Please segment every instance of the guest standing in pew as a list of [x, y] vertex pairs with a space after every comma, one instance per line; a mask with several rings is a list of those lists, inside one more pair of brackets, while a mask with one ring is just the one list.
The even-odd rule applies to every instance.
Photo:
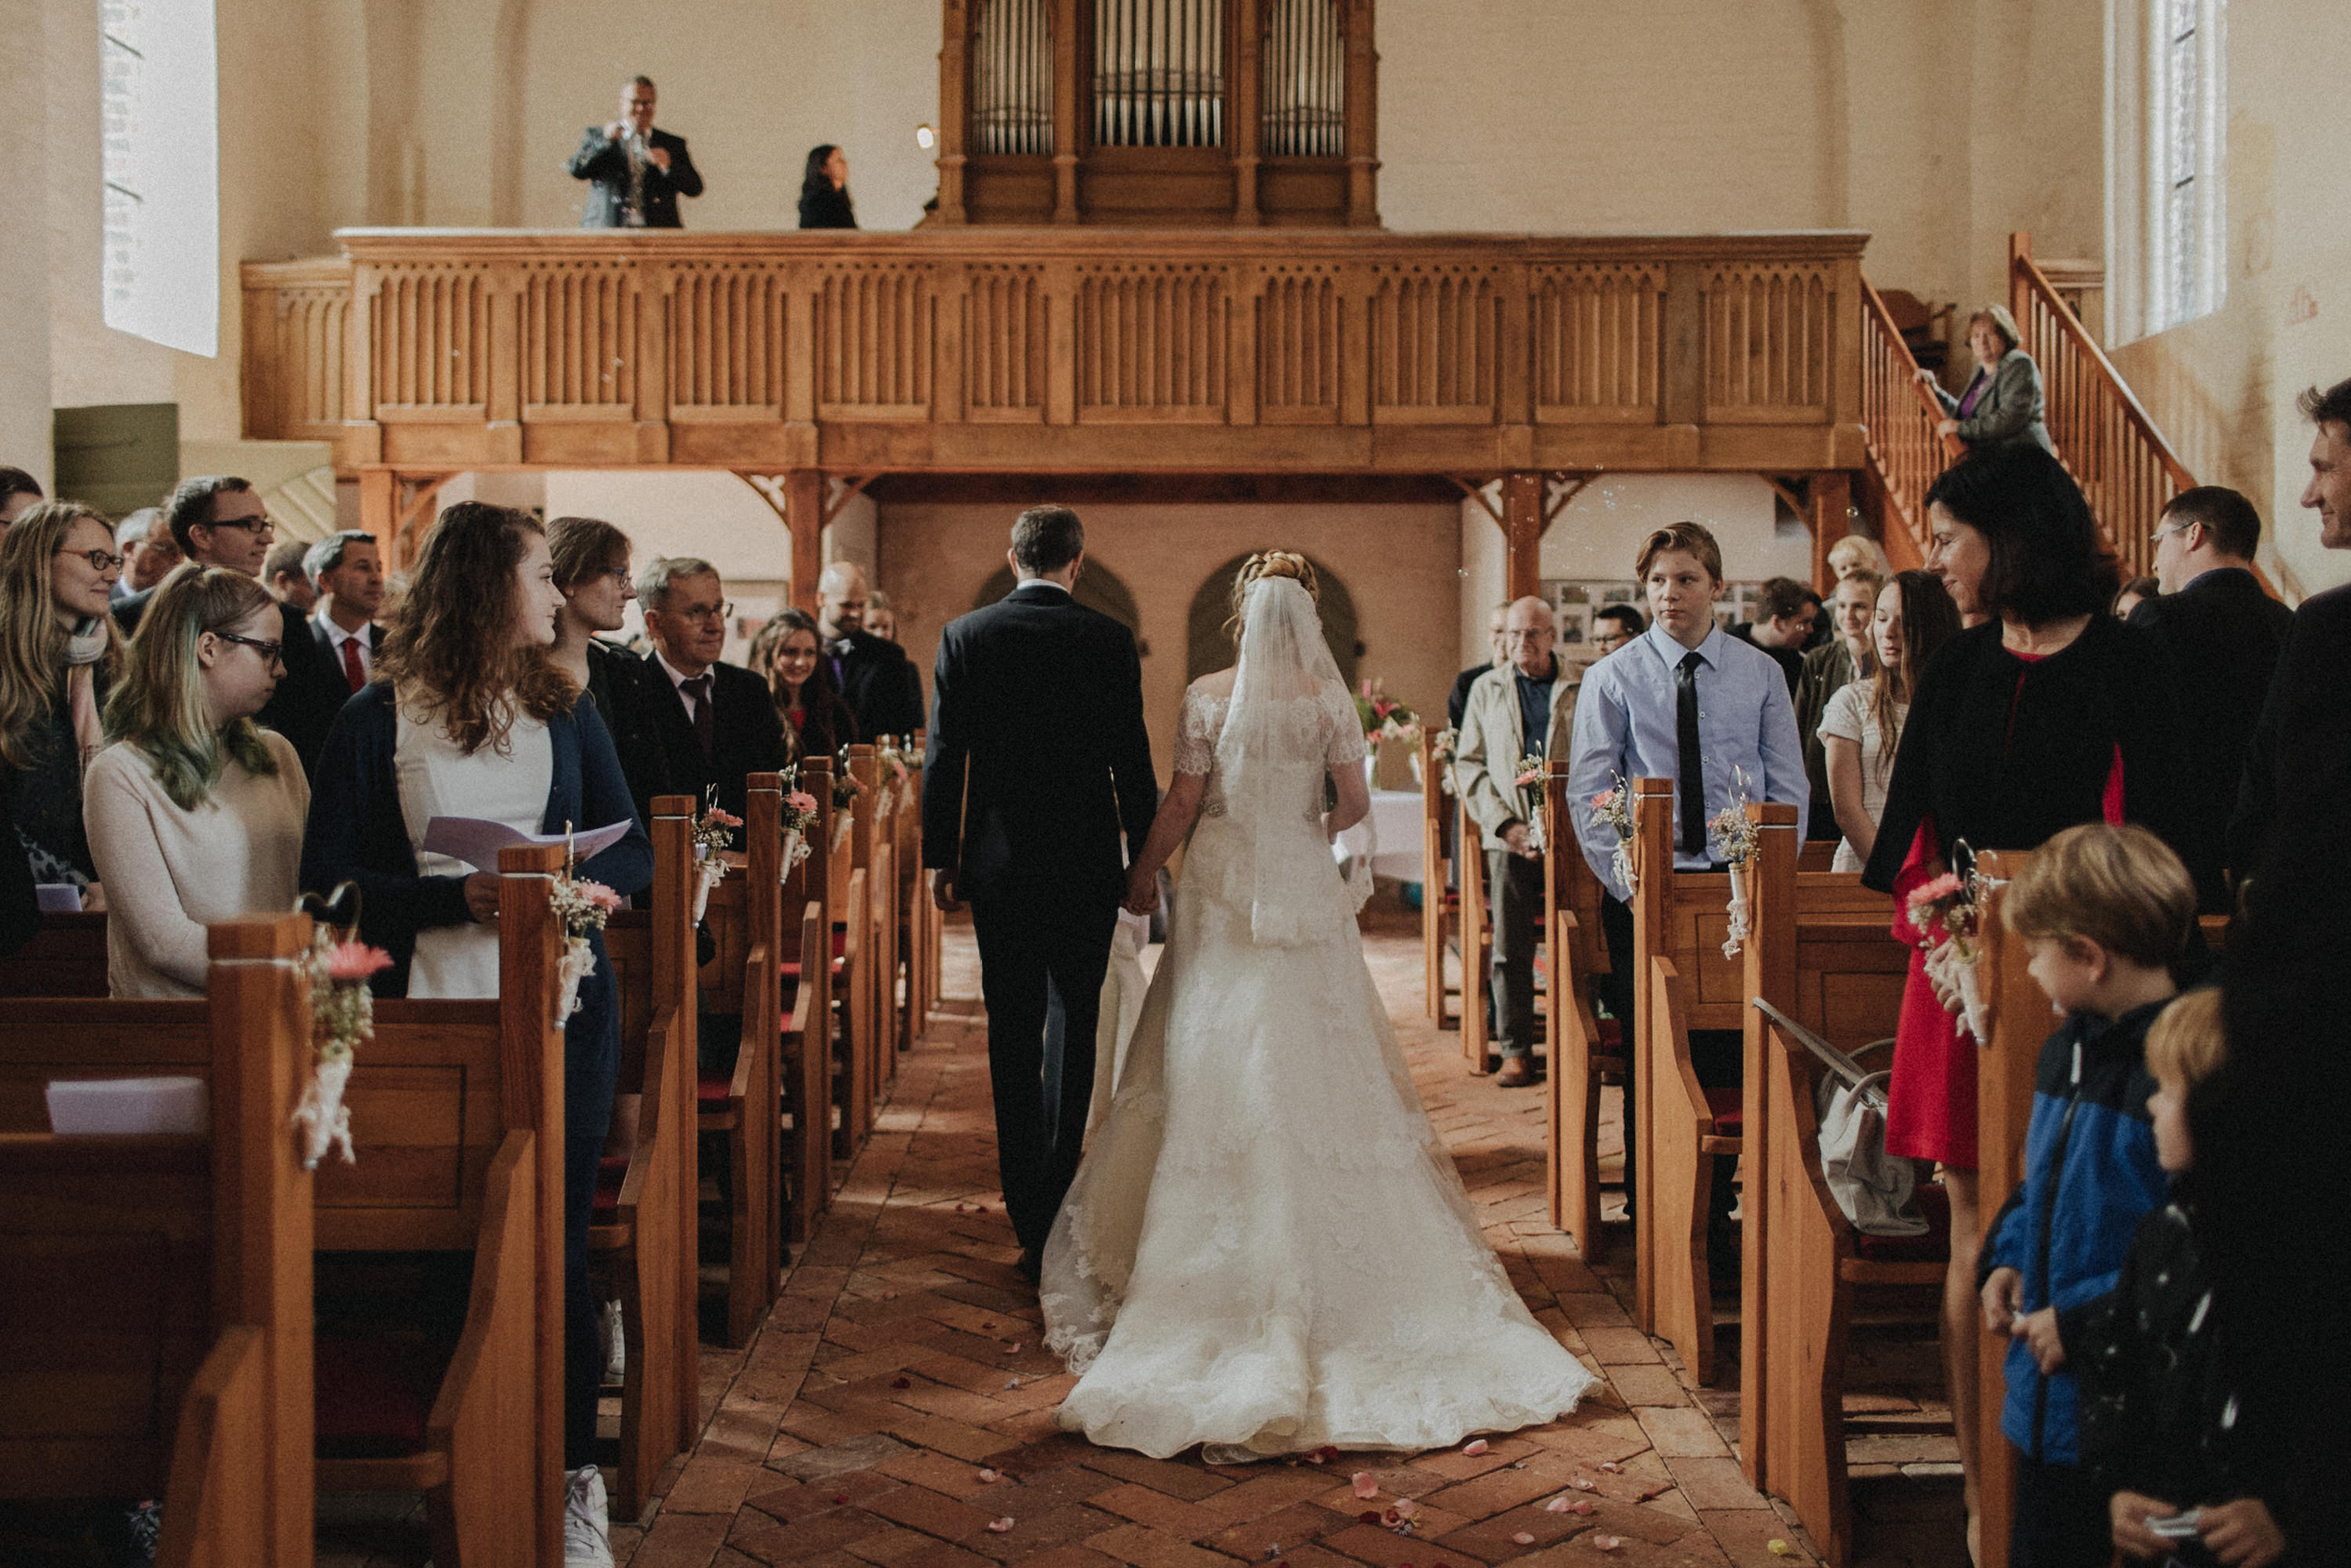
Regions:
[[308, 547], [298, 540], [287, 539], [274, 545], [266, 558], [260, 580], [273, 597], [302, 612], [307, 617], [316, 613], [319, 592], [303, 566]]
[[[1637, 1042], [1643, 988], [1635, 973], [1632, 889], [1617, 881], [1611, 861], [1615, 831], [1593, 821], [1592, 801], [1621, 781], [1627, 789], [1639, 777], [1669, 778], [1676, 782], [1675, 868], [1694, 871], [1719, 869], [1707, 826], [1709, 818], [1734, 802], [1734, 774], [1743, 777], [1750, 801], [1793, 804], [1801, 839], [1810, 799], [1788, 682], [1770, 656], [1717, 627], [1713, 611], [1723, 586], [1720, 547], [1704, 526], [1685, 521], [1656, 530], [1645, 538], [1635, 562], [1653, 621], [1648, 632], [1587, 671], [1575, 716], [1568, 797], [1582, 852], [1604, 887], [1603, 930], [1614, 971], [1630, 980], [1625, 1039]], [[1742, 1041], [1737, 1031], [1698, 1030], [1690, 1035], [1694, 1066], [1703, 1085], [1729, 1087], [1743, 1079]], [[1740, 1240], [1728, 1216], [1735, 1184], [1726, 1158], [1718, 1160], [1708, 1244], [1709, 1268], [1719, 1277], [1737, 1278]], [[1628, 1091], [1625, 1101], [1626, 1197], [1635, 1192], [1631, 1129], [1635, 1109]]]
[[[2104, 614], [2116, 575], [2082, 494], [2053, 456], [2028, 444], [1976, 452], [1944, 474], [1928, 492], [1931, 564], [1960, 615], [1990, 618], [1949, 639], [1916, 685], [1864, 884], [1896, 895], [1895, 936], [1916, 946], [1922, 937], [1906, 915], [1908, 892], [1951, 866], [1954, 849], [2034, 849], [2062, 829], [2085, 822], [2140, 822], [2177, 849], [2187, 842], [2183, 755], [2170, 657], [2151, 635]], [[1976, 1513], [1978, 1387], [1975, 1266], [1980, 1239], [1976, 1046], [1963, 1040], [1914, 953], [1903, 1001], [1888, 1098], [1886, 1147], [1890, 1154], [1940, 1163], [1951, 1212], [1951, 1254], [1943, 1302], [1944, 1355], [1971, 1519]]]
[[1555, 620], [1546, 601], [1531, 596], [1515, 601], [1507, 611], [1503, 638], [1506, 663], [1489, 671], [1472, 686], [1458, 738], [1454, 774], [1465, 808], [1480, 829], [1493, 915], [1492, 983], [1499, 1024], [1494, 1044], [1500, 1059], [1497, 1085], [1520, 1088], [1536, 1082], [1533, 960], [1546, 905], [1542, 849], [1535, 831], [1541, 808], [1541, 787], [1517, 784], [1521, 760], [1529, 755], [1564, 759], [1569, 756], [1579, 683], [1554, 653]]
[[5, 533], [26, 512], [45, 499], [45, 494], [38, 481], [26, 469], [0, 465], [0, 538], [5, 538]]
[[339, 530], [308, 547], [302, 567], [319, 591], [319, 599], [309, 622], [311, 635], [341, 676], [349, 693], [356, 694], [368, 685], [383, 629], [376, 622], [384, 596], [384, 578], [375, 536], [360, 530]]
[[84, 811], [93, 859], [112, 895], [107, 930], [109, 995], [120, 998], [202, 998], [209, 981], [206, 927], [212, 923], [293, 908], [309, 789], [291, 742], [253, 722], [283, 676], [282, 621], [272, 597], [256, 580], [214, 567], [180, 572], [156, 594], [104, 712], [110, 743], [90, 764], [84, 784]]
[[898, 642], [895, 612], [888, 595], [880, 589], [870, 589], [863, 629], [883, 641], [894, 644]]
[[798, 205], [799, 229], [854, 229], [858, 227], [850, 193], [847, 189], [848, 162], [844, 152], [834, 144], [820, 144], [810, 150], [805, 162], [804, 177]]
[[81, 807], [85, 768], [105, 744], [100, 712], [122, 668], [122, 641], [108, 612], [110, 588], [121, 568], [107, 522], [98, 512], [77, 502], [39, 504], [21, 516], [0, 544], [0, 764], [5, 764], [10, 817], [17, 845], [36, 883], [69, 884], [80, 890], [86, 909], [104, 908], [103, 891], [91, 856]]
[[2163, 1203], [2166, 1186], [2147, 1103], [2156, 1090], [2143, 1059], [2147, 1030], [2175, 995], [2197, 917], [2195, 887], [2179, 858], [2145, 829], [2090, 822], [2053, 837], [2018, 873], [2002, 904], [2006, 927], [2024, 941], [2031, 975], [2064, 1021], [2041, 1048], [2020, 1181], [1985, 1232], [1980, 1296], [1986, 1331], [2012, 1337], [2003, 1366], [2002, 1437], [2018, 1450], [2010, 1563], [2013, 1568], [2108, 1568], [2113, 1550], [2106, 1497], [2080, 1462], [2078, 1384], [2069, 1364], [2100, 1301], [2115, 1287], [2138, 1221]]
[[[648, 667], [643, 660], [602, 640], [601, 634], [621, 631], [625, 605], [637, 597], [630, 571], [631, 540], [620, 528], [601, 519], [569, 517], [554, 519], [547, 529], [556, 587], [564, 598], [551, 655], [555, 664], [591, 696], [612, 740], [641, 825], [652, 822], [651, 800], [674, 790], [667, 757], [658, 733], [647, 685]], [[632, 895], [642, 889], [621, 889]]]
[[589, 128], [566, 169], [572, 177], [590, 183], [581, 216], [581, 227], [619, 228], [680, 228], [679, 197], [699, 197], [705, 183], [694, 165], [684, 139], [653, 127], [658, 93], [651, 78], [639, 74], [622, 85], [619, 113], [612, 121]]
[[2201, 1090], [2218, 1076], [2229, 1056], [2221, 992], [2201, 988], [2167, 1005], [2147, 1034], [2145, 1064], [2157, 1088], [2147, 1103], [2158, 1161], [2171, 1180], [2168, 1203], [2140, 1221], [2113, 1291], [2079, 1312], [2067, 1356], [2079, 1383], [2081, 1462], [2106, 1508], [2114, 1549], [2137, 1561], [2171, 1558], [2176, 1542], [2151, 1531], [2150, 1522], [2195, 1511], [2197, 1540], [2220, 1563], [2262, 1568], [2281, 1560], [2294, 1541], [2325, 1538], [2322, 1496], [2299, 1486], [2285, 1413], [2249, 1396], [2238, 1329], [2211, 1305], [2220, 1288], [2211, 1213], [2197, 1182], [2195, 1153]]
[[2151, 575], [2130, 579], [2116, 591], [2109, 606], [2109, 612], [2116, 619], [2127, 622], [2132, 620], [2138, 607], [2159, 597], [2162, 591], [2158, 580]]
[[2044, 400], [2041, 372], [2031, 356], [2021, 349], [2021, 334], [2008, 308], [1995, 303], [1985, 306], [1971, 316], [1967, 337], [1979, 366], [1963, 392], [1956, 398], [1943, 388], [1933, 371], [1920, 369], [1917, 379], [1931, 392], [1949, 416], [1938, 424], [1938, 435], [1958, 437], [1972, 452], [2015, 444], [2032, 444], [2054, 456], [2054, 446], [2043, 422]]
[[835, 685], [855, 721], [858, 737], [869, 741], [884, 735], [910, 737], [924, 725], [920, 674], [898, 645], [872, 634], [863, 625], [870, 601], [865, 574], [854, 562], [836, 561], [825, 568], [819, 583], [819, 622]]
[[1734, 624], [1729, 635], [1767, 653], [1781, 670], [1792, 700], [1801, 679], [1806, 646], [1812, 635], [1821, 607], [1818, 595], [1803, 583], [1787, 577], [1773, 577], [1763, 583], [1754, 622]]
[[119, 524], [114, 534], [117, 551], [124, 556], [126, 564], [112, 591], [111, 599], [116, 601], [153, 588], [181, 564], [183, 559], [170, 533], [165, 512], [162, 507], [147, 507], [133, 511]]
[[[261, 497], [246, 479], [232, 476], [209, 476], [182, 480], [163, 505], [169, 528], [184, 559], [200, 565], [225, 568], [259, 580], [275, 530]], [[256, 722], [292, 741], [307, 769], [315, 766], [328, 729], [350, 693], [349, 685], [308, 631], [305, 615], [290, 604], [280, 605], [286, 674]], [[113, 604], [114, 618], [126, 636], [134, 634], [154, 589], [121, 599]]]
[[[626, 780], [594, 703], [549, 657], [561, 604], [545, 534], [529, 513], [471, 501], [450, 506], [426, 537], [402, 613], [387, 637], [373, 681], [337, 717], [317, 777], [302, 862], [302, 886], [321, 893], [350, 880], [361, 892], [360, 933], [394, 959], [371, 984], [381, 996], [496, 998], [499, 989], [498, 873], [415, 849], [434, 816], [457, 815], [495, 820], [524, 832], [555, 832], [632, 821], [621, 841], [579, 866], [577, 874], [618, 889], [651, 883], [651, 843], [633, 818]], [[620, 1057], [617, 998], [611, 964], [594, 934], [595, 963], [564, 1030], [566, 1563], [611, 1564], [603, 1483], [593, 1458], [597, 1399], [604, 1364], [588, 1275], [587, 1242], [598, 1165], [612, 1109]]]
[[1838, 820], [1829, 785], [1826, 754], [1821, 733], [1822, 721], [1832, 699], [1849, 684], [1868, 678], [1876, 669], [1874, 626], [1876, 604], [1886, 580], [1875, 572], [1857, 571], [1839, 577], [1827, 609], [1835, 632], [1825, 643], [1806, 652], [1793, 698], [1812, 792], [1808, 819], [1811, 838], [1835, 841], [1839, 834]]
[[1458, 731], [1463, 721], [1471, 687], [1489, 671], [1504, 667], [1508, 662], [1504, 641], [1506, 618], [1510, 609], [1510, 601], [1505, 601], [1494, 606], [1489, 619], [1489, 643], [1490, 657], [1488, 661], [1461, 670], [1448, 695], [1447, 706], [1447, 727]]
[[792, 759], [831, 756], [858, 738], [857, 726], [832, 681], [831, 661], [823, 656], [821, 637], [815, 619], [797, 608], [785, 608], [766, 624], [751, 645], [749, 666], [768, 682]]
[[1631, 604], [1613, 604], [1601, 607], [1593, 616], [1592, 641], [1597, 653], [1604, 658], [1635, 641], [1647, 631], [1647, 622], [1642, 612]]
[[2201, 911], [2222, 915], [2232, 907], [2226, 875], [2226, 835], [2261, 711], [2294, 613], [2264, 590], [2252, 567], [2261, 534], [2261, 517], [2245, 496], [2222, 486], [2198, 486], [2180, 493], [2166, 507], [2155, 535], [2155, 563], [2162, 594], [2142, 601], [2127, 618], [2131, 625], [2147, 630], [2170, 651], [2180, 680], [2178, 693], [2189, 769], [2187, 791]]
[[[747, 812], [746, 774], [782, 769], [789, 758], [781, 725], [765, 685], [751, 671], [719, 660], [733, 609], [716, 568], [698, 558], [655, 558], [639, 575], [635, 587], [653, 648], [639, 666], [654, 740], [674, 789], [716, 803], [740, 820]], [[731, 843], [739, 849], [742, 830], [737, 829]]]
[[1905, 571], [1879, 591], [1873, 617], [1874, 674], [1841, 687], [1830, 701], [1819, 725], [1835, 820], [1844, 831], [1831, 870], [1857, 873], [1870, 857], [1910, 698], [1919, 677], [1936, 652], [1960, 630], [1958, 612], [1939, 579], [1927, 571]]

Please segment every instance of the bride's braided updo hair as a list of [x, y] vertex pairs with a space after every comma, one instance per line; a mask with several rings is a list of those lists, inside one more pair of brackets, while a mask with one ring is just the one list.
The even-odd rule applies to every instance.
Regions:
[[1281, 550], [1270, 550], [1249, 555], [1237, 572], [1230, 598], [1230, 613], [1225, 628], [1238, 644], [1241, 625], [1241, 609], [1250, 585], [1264, 578], [1287, 578], [1298, 581], [1319, 606], [1319, 583], [1314, 566], [1301, 554]]

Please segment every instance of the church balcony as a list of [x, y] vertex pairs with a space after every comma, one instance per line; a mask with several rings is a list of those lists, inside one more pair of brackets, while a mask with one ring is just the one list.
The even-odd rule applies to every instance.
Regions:
[[339, 231], [340, 257], [245, 265], [244, 403], [247, 436], [330, 441], [344, 474], [428, 473], [506, 466], [696, 466], [758, 473], [1444, 475], [1485, 480], [1507, 473], [1726, 469], [1792, 476], [1864, 467], [1862, 233], [1847, 231], [1585, 236], [1407, 235], [1374, 230], [1134, 230], [936, 226], [902, 234], [360, 229]]

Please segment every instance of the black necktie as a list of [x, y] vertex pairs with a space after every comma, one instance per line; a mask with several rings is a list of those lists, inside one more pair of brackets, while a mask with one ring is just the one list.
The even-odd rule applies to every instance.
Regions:
[[1678, 665], [1677, 702], [1677, 775], [1680, 829], [1679, 846], [1684, 855], [1700, 855], [1706, 852], [1707, 835], [1704, 814], [1703, 756], [1699, 731], [1697, 674], [1705, 660], [1695, 651], [1687, 653]]
[[711, 698], [713, 678], [707, 672], [681, 683], [681, 689], [693, 699], [693, 724], [700, 748], [706, 761], [711, 758], [715, 747], [715, 719]]

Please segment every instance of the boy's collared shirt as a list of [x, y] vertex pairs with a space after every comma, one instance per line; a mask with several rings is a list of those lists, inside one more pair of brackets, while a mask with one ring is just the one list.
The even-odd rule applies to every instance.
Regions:
[[[1656, 625], [1587, 671], [1577, 709], [1568, 795], [1585, 858], [1602, 882], [1617, 898], [1629, 901], [1632, 890], [1617, 885], [1611, 865], [1615, 833], [1593, 822], [1592, 798], [1612, 788], [1612, 776], [1678, 779], [1678, 685], [1680, 665], [1689, 652]], [[1734, 768], [1744, 772], [1750, 801], [1795, 805], [1798, 840], [1803, 839], [1810, 793], [1792, 699], [1779, 666], [1763, 651], [1730, 637], [1717, 625], [1695, 651], [1701, 661], [1696, 674], [1705, 812], [1710, 817], [1732, 800]], [[1711, 852], [1690, 855], [1677, 849], [1677, 869], [1703, 871], [1712, 864]], [[1682, 841], [1678, 820], [1673, 840]]]

